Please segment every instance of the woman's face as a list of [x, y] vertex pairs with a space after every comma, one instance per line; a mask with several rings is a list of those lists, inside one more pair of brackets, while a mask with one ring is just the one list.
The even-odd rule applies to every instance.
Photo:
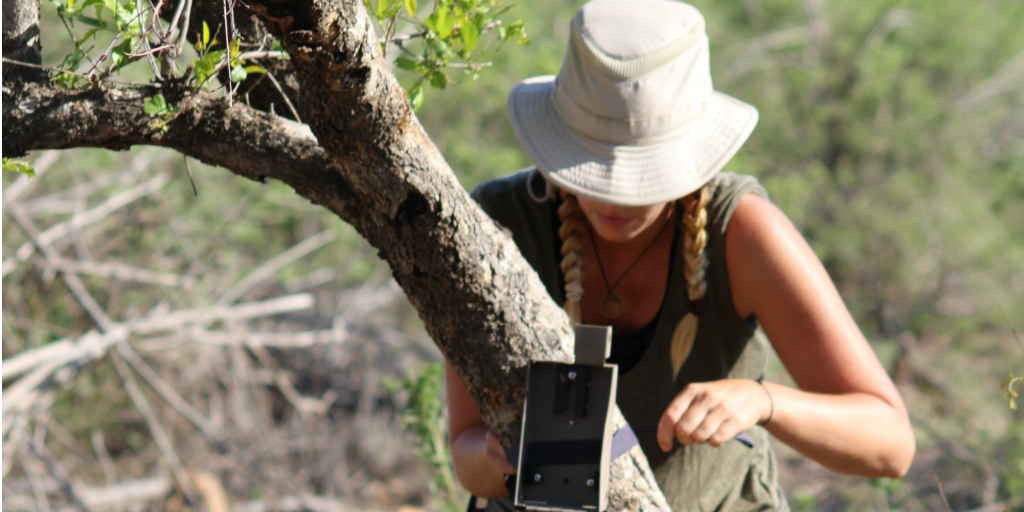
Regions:
[[[578, 201], [591, 227], [593, 233], [605, 241], [616, 243], [622, 243], [629, 242], [648, 229], [654, 226], [665, 210], [669, 203], [664, 203], [648, 206], [633, 207], [608, 204], [577, 196]], [[659, 230], [662, 224], [657, 224]]]

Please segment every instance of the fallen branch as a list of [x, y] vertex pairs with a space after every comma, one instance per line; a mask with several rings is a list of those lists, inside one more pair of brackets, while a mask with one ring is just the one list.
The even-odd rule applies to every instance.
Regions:
[[185, 400], [152, 369], [126, 342], [120, 342], [116, 346], [118, 352], [147, 382], [168, 404], [197, 427], [204, 436], [211, 442], [215, 442], [217, 437], [212, 425], [201, 413]]
[[70, 480], [66, 470], [47, 449], [41, 439], [38, 439], [31, 443], [27, 443], [28, 447], [39, 459], [45, 466], [59, 486], [61, 490], [81, 512], [89, 512], [89, 508], [76, 491]]
[[188, 276], [183, 276], [167, 273], [161, 273], [133, 267], [121, 263], [83, 262], [60, 258], [53, 260], [41, 260], [35, 259], [29, 260], [34, 264], [41, 267], [51, 267], [63, 272], [104, 277], [117, 280], [150, 284], [171, 287], [191, 288], [195, 286], [195, 278]]
[[334, 231], [328, 230], [322, 232], [307, 239], [261, 265], [221, 296], [216, 302], [216, 306], [225, 306], [231, 304], [258, 283], [276, 273], [282, 268], [292, 262], [334, 240], [335, 236]]
[[182, 466], [173, 446], [155, 414], [124, 361], [118, 353], [112, 353], [111, 358], [116, 370], [121, 377], [126, 391], [137, 409], [143, 416], [153, 438], [165, 462], [169, 467], [179, 487], [194, 509], [198, 510], [201, 503], [189, 476]]
[[[97, 510], [113, 508], [117, 506], [144, 503], [162, 498], [172, 490], [172, 484], [167, 478], [155, 477], [152, 478], [122, 483], [105, 487], [90, 487], [78, 486], [75, 491], [88, 508]], [[32, 498], [21, 495], [4, 493], [4, 510], [35, 510], [35, 503]], [[48, 480], [43, 482], [45, 490], [53, 492], [58, 490], [57, 481]]]
[[[26, 260], [33, 255], [39, 243], [47, 245], [68, 234], [87, 225], [100, 221], [119, 209], [163, 187], [170, 179], [169, 174], [161, 174], [146, 182], [118, 194], [92, 209], [81, 213], [64, 222], [59, 223], [39, 234], [37, 245], [30, 241], [21, 245], [14, 255], [4, 260], [1, 274], [5, 276], [17, 267], [18, 263]], [[15, 205], [5, 200], [5, 208], [12, 212], [9, 208]]]
[[218, 309], [196, 309], [180, 310], [154, 319], [142, 320], [134, 326], [133, 331], [140, 334], [146, 334], [175, 329], [188, 324], [205, 324], [216, 321], [239, 320], [273, 315], [307, 309], [314, 305], [313, 296], [307, 293], [302, 293], [260, 301], [256, 301]]
[[[3, 390], [3, 414], [22, 406], [22, 402], [56, 370], [76, 360], [81, 364], [102, 357], [111, 345], [126, 340], [129, 334], [143, 335], [177, 328], [194, 323], [207, 323], [219, 320], [236, 320], [267, 316], [287, 312], [307, 309], [313, 305], [313, 297], [308, 294], [297, 294], [268, 300], [241, 304], [217, 310], [181, 310], [127, 324], [120, 323], [112, 324], [110, 329], [103, 333], [91, 331], [80, 337], [78, 341], [68, 347], [69, 340], [59, 340], [56, 348], [46, 348], [50, 345], [35, 349], [32, 353], [16, 355], [11, 365], [20, 373], [32, 368], [36, 368], [17, 382]], [[3, 365], [4, 381], [16, 374], [5, 361]], [[5, 420], [4, 436], [8, 428]]]
[[[76, 274], [68, 272], [62, 272], [62, 277], [78, 301], [103, 331], [108, 331], [113, 327], [113, 322], [88, 291]], [[4, 207], [10, 214], [36, 247], [41, 250], [49, 261], [56, 261], [61, 259], [59, 254], [49, 243], [43, 239], [32, 221], [20, 208], [15, 202], [4, 203]]]
[[236, 505], [234, 509], [237, 512], [302, 512], [306, 511], [313, 512], [352, 512], [356, 509], [340, 501], [310, 494], [302, 494], [295, 496], [290, 496], [274, 500], [258, 500]]

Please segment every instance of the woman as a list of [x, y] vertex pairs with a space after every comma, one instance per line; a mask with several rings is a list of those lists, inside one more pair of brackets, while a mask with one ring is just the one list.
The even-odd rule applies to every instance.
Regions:
[[[777, 482], [777, 468], [767, 432], [833, 471], [870, 477], [898, 477], [906, 473], [914, 452], [914, 439], [902, 400], [845, 307], [829, 277], [803, 238], [753, 178], [718, 172], [746, 140], [758, 119], [754, 107], [712, 90], [703, 17], [691, 6], [666, 0], [620, 1], [596, 0], [582, 7], [572, 21], [569, 47], [559, 76], [527, 79], [510, 92], [509, 113], [518, 138], [538, 167], [480, 185], [473, 196], [494, 219], [511, 230], [519, 248], [574, 323], [612, 325], [614, 334], [612, 360], [621, 366], [617, 402], [632, 427], [673, 510], [789, 510]], [[508, 494], [502, 478], [514, 471], [453, 368], [447, 369], [451, 445], [457, 476], [472, 494], [495, 499]], [[769, 353], [768, 339], [799, 389], [762, 381]], [[730, 439], [745, 431], [755, 443], [752, 450]], [[511, 500], [491, 500], [488, 509], [509, 509]]]

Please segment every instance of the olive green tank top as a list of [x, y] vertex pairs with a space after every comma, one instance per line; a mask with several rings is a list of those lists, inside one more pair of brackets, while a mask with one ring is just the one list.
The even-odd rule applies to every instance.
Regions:
[[[632, 369], [619, 375], [617, 405], [634, 429], [660, 486], [674, 512], [789, 511], [789, 507], [777, 482], [777, 463], [766, 431], [758, 425], [746, 431], [755, 446], [751, 449], [734, 440], [718, 448], [703, 444], [684, 446], [677, 443], [668, 454], [659, 448], [653, 431], [642, 427], [656, 425], [671, 400], [689, 383], [732, 378], [755, 379], [763, 375], [771, 347], [754, 317], [740, 318], [733, 305], [724, 258], [724, 236], [732, 213], [744, 194], [753, 193], [767, 198], [767, 193], [753, 177], [720, 172], [708, 184], [711, 198], [708, 205], [706, 291], [694, 346], [675, 380], [672, 376], [670, 342], [675, 326], [687, 314], [689, 305], [683, 263], [682, 237], [678, 237], [669, 283], [649, 347]], [[560, 289], [555, 232], [550, 203], [536, 201], [527, 190], [533, 169], [529, 169], [480, 184], [471, 194], [485, 212], [509, 232], [525, 258], [537, 272], [553, 300], [564, 305], [564, 291]], [[489, 500], [488, 510], [511, 510], [511, 499]]]

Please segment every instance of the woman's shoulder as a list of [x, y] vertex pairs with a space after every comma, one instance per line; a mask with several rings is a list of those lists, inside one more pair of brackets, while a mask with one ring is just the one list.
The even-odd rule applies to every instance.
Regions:
[[707, 206], [708, 214], [708, 224], [712, 231], [711, 236], [722, 236], [726, 231], [737, 206], [742, 198], [748, 194], [754, 194], [765, 199], [769, 198], [766, 190], [754, 176], [739, 174], [728, 172], [719, 172], [708, 183], [710, 199]]

